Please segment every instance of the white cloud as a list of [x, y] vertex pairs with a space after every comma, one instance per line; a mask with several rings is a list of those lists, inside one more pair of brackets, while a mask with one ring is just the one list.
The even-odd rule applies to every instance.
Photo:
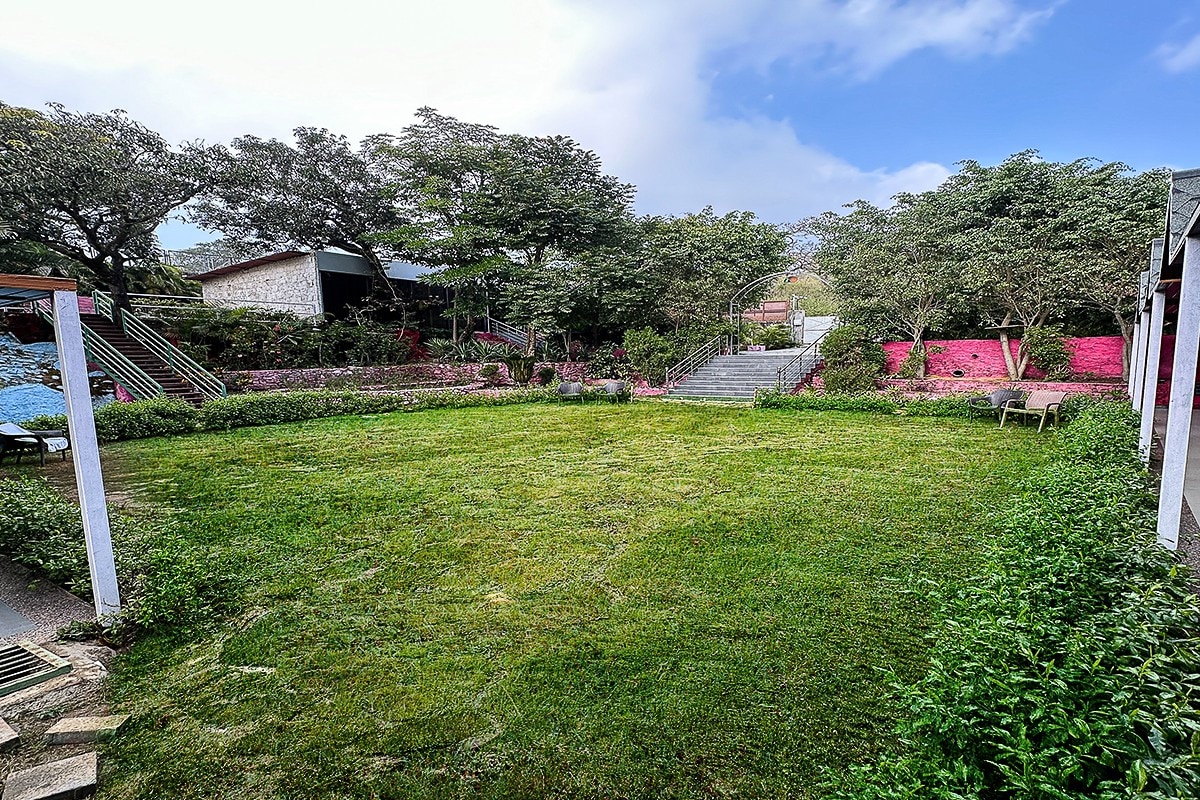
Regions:
[[121, 107], [174, 140], [201, 138], [218, 142], [243, 133], [283, 137], [296, 125], [320, 125], [355, 137], [405, 127], [417, 106], [430, 105], [461, 118], [529, 133], [568, 133], [601, 155], [607, 170], [638, 185], [640, 211], [681, 214], [712, 203], [719, 211], [743, 207], [775, 221], [791, 220], [863, 197], [881, 202], [896, 192], [931, 188], [950, 172], [939, 164], [919, 163], [889, 171], [859, 168], [816, 144], [798, 140], [789, 122], [760, 117], [714, 118], [708, 108], [713, 59], [761, 69], [781, 60], [866, 79], [913, 52], [933, 47], [955, 58], [1002, 53], [1018, 45], [1050, 10], [1025, 11], [1015, 0], [688, 0], [529, 0], [372, 3], [368, 0], [346, 0], [310, 13], [300, 4], [215, 0], [197, 7], [136, 0], [108, 3], [78, 1], [20, 5], [7, 11], [0, 43], [0, 84], [5, 102], [35, 106], [52, 99], [87, 111]]
[[1200, 33], [1182, 44], [1174, 43], [1165, 43], [1156, 50], [1155, 55], [1165, 70], [1171, 73], [1180, 73], [1192, 70], [1200, 65]]

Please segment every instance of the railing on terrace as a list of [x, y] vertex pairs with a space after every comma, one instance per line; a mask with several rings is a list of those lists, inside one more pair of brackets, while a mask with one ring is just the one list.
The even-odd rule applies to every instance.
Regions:
[[128, 336], [157, 357], [170, 369], [197, 389], [208, 399], [215, 399], [226, 396], [226, 388], [223, 382], [160, 335], [133, 313], [126, 311], [117, 312], [108, 293], [96, 291], [93, 296], [97, 313], [115, 321]]
[[818, 338], [803, 348], [799, 354], [777, 370], [777, 376], [776, 387], [777, 391], [784, 391], [783, 387], [788, 386], [789, 390], [809, 377], [820, 363], [819, 345], [832, 328], [822, 333]]
[[[163, 387], [155, 380], [94, 331], [84, 325], [80, 325], [87, 360], [101, 368], [136, 399], [147, 399], [164, 394]], [[35, 313], [48, 322], [53, 323], [53, 314], [48, 298], [34, 302]]]
[[665, 384], [669, 386], [676, 384], [692, 372], [707, 364], [721, 353], [723, 336], [717, 336], [699, 347], [679, 362], [666, 370], [665, 379]]
[[[484, 318], [485, 331], [499, 336], [520, 347], [527, 347], [528, 341], [528, 335], [525, 330], [489, 316]], [[544, 336], [535, 333], [535, 343], [540, 344], [546, 341]]]

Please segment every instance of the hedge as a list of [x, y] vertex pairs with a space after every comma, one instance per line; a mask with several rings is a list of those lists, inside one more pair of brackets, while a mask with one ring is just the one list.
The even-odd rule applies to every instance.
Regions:
[[[292, 422], [344, 415], [381, 413], [430, 409], [509, 405], [551, 400], [558, 396], [554, 391], [545, 389], [522, 389], [486, 394], [471, 394], [453, 391], [398, 393], [365, 393], [357, 391], [319, 390], [235, 395], [207, 402], [198, 409], [179, 399], [158, 398], [130, 403], [112, 403], [96, 410], [95, 417], [98, 440], [108, 442]], [[23, 424], [35, 429], [62, 429], [68, 424], [65, 415], [39, 416]]]
[[937, 610], [927, 675], [915, 685], [902, 686], [894, 675], [895, 698], [906, 715], [895, 731], [903, 747], [876, 763], [832, 778], [826, 789], [842, 800], [941, 798], [1035, 800], [1200, 797], [1200, 657], [1196, 648], [1200, 627], [1200, 607], [1173, 555], [1155, 544], [1152, 480], [1136, 457], [1135, 417], [1127, 404], [1094, 403], [1055, 436], [1051, 461], [1027, 477], [1023, 493], [1005, 513], [1005, 533], [984, 545], [984, 566], [961, 581], [956, 592], [940, 595], [933, 585], [916, 591], [933, 592]]

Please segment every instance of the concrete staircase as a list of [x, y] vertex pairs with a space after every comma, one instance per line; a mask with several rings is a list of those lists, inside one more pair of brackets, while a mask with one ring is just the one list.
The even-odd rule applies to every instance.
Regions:
[[[97, 314], [80, 314], [80, 322], [107, 342], [162, 387], [163, 393], [167, 396], [184, 400], [195, 406], [199, 406], [206, 397], [193, 386], [185, 381], [156, 355], [124, 332], [121, 327], [105, 317]], [[113, 375], [114, 379], [120, 380], [119, 376]]]
[[[801, 347], [761, 352], [745, 352], [735, 355], [717, 356], [707, 364], [697, 369], [666, 393], [668, 397], [686, 399], [710, 399], [740, 401], [752, 400], [757, 389], [776, 388], [778, 370], [803, 352]], [[821, 361], [816, 348], [812, 348], [801, 365], [791, 371], [792, 375], [801, 375], [794, 382], [799, 383], [814, 371]], [[789, 392], [794, 386], [784, 386]]]

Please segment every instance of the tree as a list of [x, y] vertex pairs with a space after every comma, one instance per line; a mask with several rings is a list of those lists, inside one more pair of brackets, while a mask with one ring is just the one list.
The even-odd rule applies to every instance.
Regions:
[[170, 213], [206, 188], [217, 149], [190, 142], [174, 149], [160, 135], [129, 118], [122, 110], [101, 114], [71, 112], [54, 103], [46, 113], [0, 104], [0, 214], [19, 240], [41, 246], [79, 264], [112, 292], [116, 305], [128, 307], [127, 267], [157, 263], [158, 244], [154, 231]]
[[565, 136], [535, 137], [507, 134], [498, 141], [491, 158], [492, 181], [482, 190], [477, 224], [496, 233], [498, 245], [509, 263], [503, 272], [503, 300], [511, 317], [528, 327], [528, 347], [532, 352], [535, 329], [561, 315], [563, 308], [562, 268], [550, 269], [552, 263], [562, 264], [584, 254], [624, 245], [633, 231], [631, 204], [635, 187], [603, 173], [598, 156]]
[[926, 359], [925, 334], [945, 323], [952, 310], [962, 307], [971, 287], [958, 262], [956, 220], [943, 194], [934, 191], [918, 195], [901, 194], [891, 208], [883, 209], [861, 200], [851, 206], [851, 212], [841, 215], [832, 212], [801, 222], [797, 232], [815, 238], [817, 245], [814, 256], [820, 272], [832, 279], [841, 315], [877, 333], [906, 336], [912, 343], [907, 363], [916, 377], [923, 377]]
[[662, 286], [658, 307], [664, 318], [677, 330], [691, 324], [708, 322], [721, 318], [728, 306], [730, 298], [739, 288], [756, 279], [785, 270], [792, 264], [789, 239], [778, 226], [757, 221], [753, 212], [734, 211], [718, 217], [710, 206], [700, 212], [677, 217], [645, 217], [641, 223], [643, 238], [642, 257], [653, 272], [661, 276]]
[[356, 150], [345, 136], [336, 135], [325, 129], [301, 127], [294, 130], [296, 145], [246, 135], [233, 141], [232, 150], [221, 159], [212, 191], [203, 196], [191, 211], [191, 219], [205, 228], [218, 231], [246, 247], [264, 249], [306, 248], [316, 250], [334, 247], [363, 258], [370, 267], [376, 298], [395, 301], [396, 296], [387, 277], [385, 259], [390, 260], [393, 249], [374, 238], [382, 231], [394, 230], [407, 222], [396, 202], [394, 191], [375, 155], [390, 139], [385, 136], [370, 137]]
[[1163, 169], [1131, 174], [1123, 163], [1102, 164], [1095, 172], [1098, 185], [1087, 208], [1078, 208], [1081, 246], [1087, 253], [1086, 269], [1080, 270], [1076, 291], [1083, 305], [1111, 315], [1125, 342], [1123, 350], [1123, 377], [1128, 377], [1133, 325], [1139, 288], [1138, 278], [1145, 265], [1147, 242], [1162, 232], [1163, 212], [1168, 200], [1169, 171]]
[[482, 226], [479, 205], [493, 176], [491, 157], [500, 137], [491, 126], [462, 122], [426, 106], [417, 111], [418, 122], [408, 127], [394, 140], [377, 140], [375, 156], [408, 219], [404, 225], [378, 233], [375, 240], [399, 248], [413, 261], [440, 269], [423, 280], [455, 290], [450, 313], [453, 339], [459, 337], [458, 319], [465, 317], [468, 331], [474, 318], [487, 312], [488, 289], [496, 289], [498, 269], [505, 264], [495, 230]]

